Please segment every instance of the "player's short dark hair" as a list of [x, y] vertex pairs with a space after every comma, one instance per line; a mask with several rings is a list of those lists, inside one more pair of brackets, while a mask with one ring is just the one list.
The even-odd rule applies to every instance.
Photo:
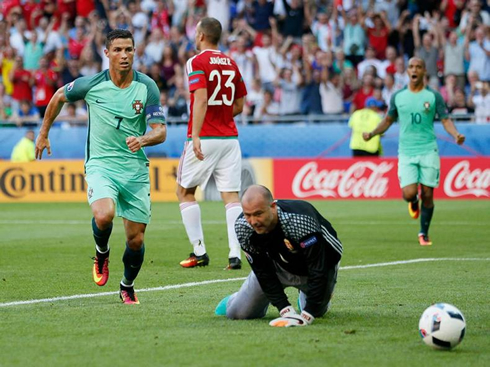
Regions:
[[108, 49], [109, 49], [112, 43], [115, 39], [131, 39], [133, 45], [134, 47], [134, 39], [132, 34], [130, 31], [121, 29], [117, 29], [110, 31], [107, 35], [105, 45], [107, 50]]
[[210, 17], [203, 17], [200, 22], [200, 30], [206, 37], [207, 41], [212, 44], [217, 45], [220, 40], [222, 31], [222, 27], [220, 23], [217, 19]]
[[415, 56], [411, 58], [410, 58], [408, 63], [410, 63], [410, 61], [414, 60], [421, 61], [423, 68], [426, 69], [426, 65], [425, 60], [419, 57]]

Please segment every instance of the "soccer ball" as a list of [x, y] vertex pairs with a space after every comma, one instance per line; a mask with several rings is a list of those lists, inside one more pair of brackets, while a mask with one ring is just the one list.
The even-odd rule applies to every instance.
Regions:
[[419, 331], [422, 338], [425, 343], [430, 346], [437, 349], [451, 349], [458, 345], [462, 340], [465, 334], [466, 323], [463, 314], [457, 308], [452, 305], [444, 303], [438, 303], [431, 306], [424, 311], [419, 322]]

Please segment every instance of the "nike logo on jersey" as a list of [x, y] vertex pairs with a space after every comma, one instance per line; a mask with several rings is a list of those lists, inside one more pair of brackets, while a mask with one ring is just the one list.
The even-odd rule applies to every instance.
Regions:
[[96, 98], [96, 103], [100, 104], [104, 103], [104, 101], [97, 99]]

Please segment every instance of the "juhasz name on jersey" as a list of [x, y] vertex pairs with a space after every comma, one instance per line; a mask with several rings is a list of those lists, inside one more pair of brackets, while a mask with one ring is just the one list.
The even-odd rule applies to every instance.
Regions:
[[210, 57], [210, 61], [209, 62], [210, 64], [225, 65], [231, 65], [231, 61], [229, 58], [217, 57]]

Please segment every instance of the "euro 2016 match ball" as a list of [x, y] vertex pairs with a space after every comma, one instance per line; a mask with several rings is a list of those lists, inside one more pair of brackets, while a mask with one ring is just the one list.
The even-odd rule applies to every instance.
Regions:
[[430, 346], [437, 349], [451, 349], [457, 346], [462, 340], [465, 334], [466, 324], [465, 319], [461, 311], [454, 306], [446, 303], [437, 303], [427, 308], [423, 313], [419, 322], [419, 331], [422, 338], [425, 343]]

